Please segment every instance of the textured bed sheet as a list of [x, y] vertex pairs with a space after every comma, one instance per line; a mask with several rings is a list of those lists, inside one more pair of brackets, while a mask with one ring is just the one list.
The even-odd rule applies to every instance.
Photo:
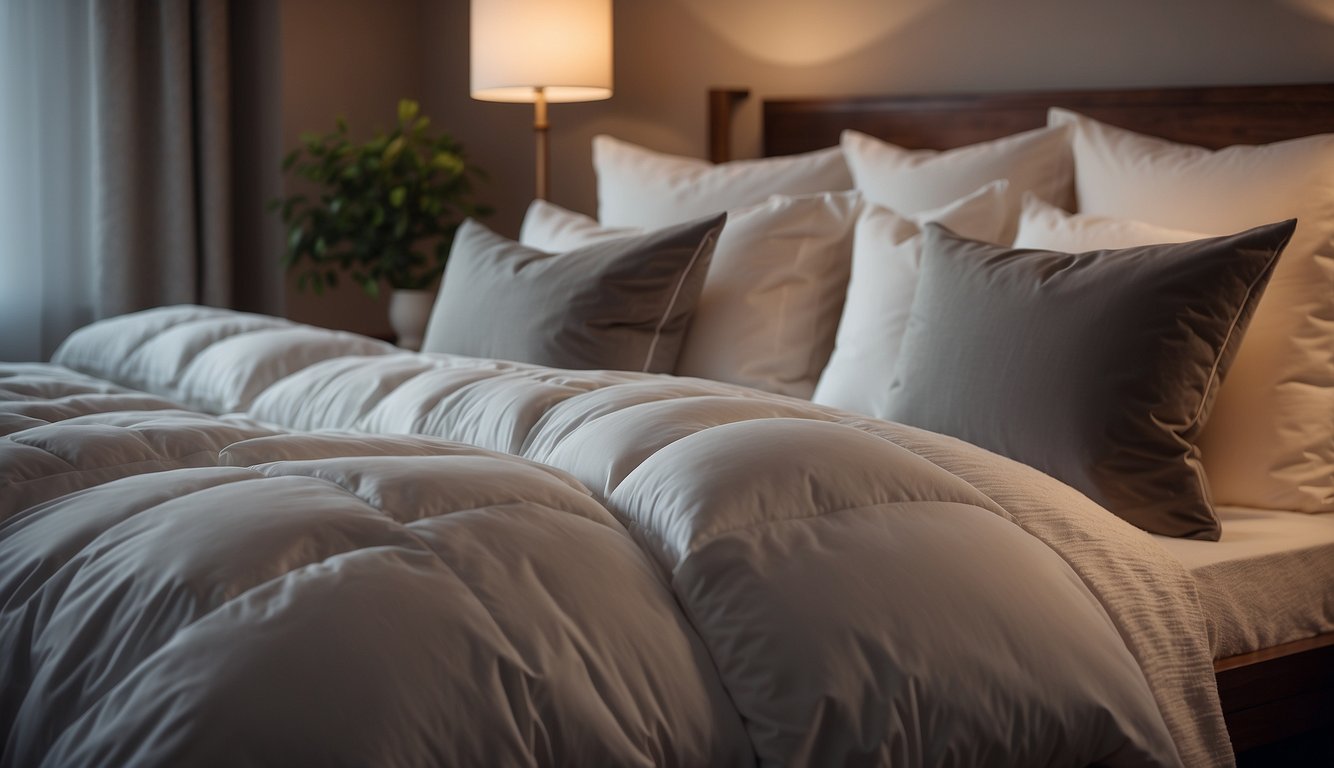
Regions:
[[1206, 615], [1210, 641], [1216, 660], [1334, 631], [1334, 515], [1315, 515], [1293, 512], [1224, 507], [1218, 509], [1223, 527], [1220, 542], [1153, 537], [1191, 572], [1197, 583], [1201, 603]]

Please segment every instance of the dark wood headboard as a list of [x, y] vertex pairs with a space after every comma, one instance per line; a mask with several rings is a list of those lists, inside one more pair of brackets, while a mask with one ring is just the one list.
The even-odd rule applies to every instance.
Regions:
[[905, 96], [766, 100], [763, 105], [764, 155], [769, 156], [807, 151], [837, 145], [842, 129], [854, 129], [908, 148], [949, 149], [1045, 125], [1047, 107], [1062, 106], [1114, 125], [1176, 141], [1216, 148], [1234, 144], [1257, 144], [1334, 131], [1334, 84], [1204, 87], [1116, 90], [1074, 90], [929, 96]]

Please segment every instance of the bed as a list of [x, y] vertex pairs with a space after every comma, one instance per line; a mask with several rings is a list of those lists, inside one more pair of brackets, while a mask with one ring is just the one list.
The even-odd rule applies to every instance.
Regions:
[[[858, 130], [905, 147], [946, 150], [1045, 126], [1049, 107], [1065, 107], [1121, 127], [1176, 141], [1216, 149], [1238, 144], [1267, 144], [1334, 130], [1334, 85], [1308, 85], [1181, 88], [766, 100], [763, 105], [763, 145], [766, 156], [807, 152], [837, 143], [843, 130]], [[1334, 723], [1334, 633], [1309, 631], [1304, 639], [1276, 644], [1257, 639], [1231, 646], [1216, 662], [1220, 692], [1234, 747], [1243, 750]], [[1231, 567], [1235, 572], [1288, 558], [1286, 576], [1334, 567], [1334, 552], [1327, 547], [1332, 528], [1299, 515], [1237, 509], [1227, 511], [1240, 535], [1261, 542], [1253, 553], [1220, 553], [1208, 545], [1164, 539], [1164, 543], [1219, 591], [1227, 590], [1218, 572]], [[732, 110], [750, 94], [742, 89], [720, 89], [710, 92], [708, 136], [713, 162], [730, 160]], [[1230, 579], [1254, 592], [1246, 598], [1252, 604], [1263, 601], [1265, 580], [1254, 581], [1235, 573]], [[1330, 593], [1316, 593], [1304, 611], [1330, 613]], [[1273, 573], [1281, 583], [1284, 570]]]
[[[548, 211], [562, 236], [597, 241], [577, 248], [581, 273], [648, 251], [664, 271], [662, 313], [641, 319], [645, 349], [625, 323], [610, 330], [615, 355], [679, 375], [496, 360], [553, 354], [563, 342], [592, 355], [587, 337], [545, 331], [560, 322], [524, 295], [564, 278], [546, 272], [502, 299], [543, 319], [516, 332], [511, 355], [483, 355], [467, 325], [489, 302], [457, 291], [432, 332], [456, 346], [416, 355], [370, 339], [227, 310], [172, 306], [101, 321], [73, 334], [50, 364], [0, 364], [0, 764], [588, 764], [1231, 765], [1236, 751], [1329, 723], [1331, 638], [1329, 515], [1220, 508], [1223, 537], [1150, 536], [1064, 481], [966, 441], [822, 402], [818, 379], [831, 350], [761, 361], [691, 343], [707, 319], [725, 330], [745, 323], [728, 307], [700, 299], [693, 320], [682, 316], [681, 293], [701, 288], [700, 253], [751, 254], [772, 221], [845, 222], [859, 210], [847, 192], [821, 192], [815, 200], [765, 202], [743, 212], [659, 230], [650, 221], [617, 221], [610, 233]], [[1234, 118], [1261, 100], [1258, 141], [1308, 134], [1334, 124], [1329, 86], [1056, 95], [1055, 102], [1095, 112], [1099, 104], [1136, 104], [1180, 127], [1179, 100]], [[942, 104], [940, 99], [773, 103], [765, 109], [769, 152], [821, 151], [817, 187], [841, 183], [826, 167], [846, 118], [811, 119], [830, 110], [892, 139], [886, 116]], [[1254, 617], [1258, 609], [1229, 574], [1255, 570], [1298, 591], [1308, 606], [1272, 634], [1219, 632], [1221, 610]], [[1043, 123], [1048, 96], [944, 99], [949, 110], [1000, 104], [1011, 123], [971, 116], [941, 147], [987, 139]], [[470, 263], [469, 287], [487, 281], [486, 264], [541, 261], [544, 252], [465, 230], [486, 260]], [[778, 290], [804, 280], [828, 295], [828, 269], [799, 247]], [[991, 184], [947, 214], [966, 224], [1009, 192]], [[603, 275], [642, 310], [645, 273]], [[764, 324], [763, 332], [809, 334], [810, 324]], [[692, 189], [682, 203], [713, 211], [706, 190]], [[704, 375], [746, 358], [736, 377]], [[672, 343], [682, 346], [675, 369], [660, 360]], [[833, 347], [828, 300], [816, 306]], [[1287, 242], [1282, 227], [1254, 236]], [[627, 149], [604, 141], [603, 159]]]

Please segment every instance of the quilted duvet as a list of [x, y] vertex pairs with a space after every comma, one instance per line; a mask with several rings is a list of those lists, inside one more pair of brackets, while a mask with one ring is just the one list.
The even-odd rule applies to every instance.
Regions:
[[0, 765], [13, 766], [116, 765], [1228, 765], [1232, 759], [1213, 681], [1204, 623], [1189, 576], [1150, 539], [1054, 479], [954, 439], [730, 385], [658, 375], [556, 370], [490, 360], [405, 353], [371, 340], [223, 310], [176, 306], [103, 321], [72, 335], [50, 365], [0, 364]]

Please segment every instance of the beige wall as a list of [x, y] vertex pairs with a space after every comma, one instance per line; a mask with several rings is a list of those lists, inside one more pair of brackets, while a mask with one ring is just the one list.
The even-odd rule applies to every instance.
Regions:
[[[281, 38], [281, 132], [284, 151], [297, 146], [302, 133], [331, 131], [337, 117], [346, 117], [354, 135], [365, 139], [394, 125], [397, 99], [425, 92], [427, 66], [419, 35], [428, 0], [282, 0], [280, 16]], [[372, 301], [359, 287], [346, 282], [322, 295], [297, 291], [292, 275], [286, 280], [286, 315], [299, 321], [374, 335], [390, 334], [384, 300]], [[283, 189], [289, 193], [300, 185], [288, 178]]]
[[[754, 95], [740, 110], [735, 149], [738, 156], [757, 155], [759, 102], [763, 97], [783, 96], [1334, 81], [1334, 0], [615, 0], [615, 96], [608, 102], [552, 106], [552, 201], [591, 214], [597, 209], [588, 142], [601, 131], [668, 152], [702, 156], [705, 151], [705, 90], [714, 85], [746, 85]], [[476, 102], [468, 97], [468, 0], [283, 0], [284, 144], [291, 145], [300, 131], [331, 124], [334, 106], [358, 124], [369, 124], [391, 111], [394, 98], [416, 93], [433, 119], [463, 140], [472, 159], [491, 174], [485, 197], [498, 209], [490, 224], [512, 237], [532, 195], [531, 109], [527, 106]], [[360, 300], [296, 299], [289, 294], [289, 315], [360, 330], [382, 322], [379, 308]]]

